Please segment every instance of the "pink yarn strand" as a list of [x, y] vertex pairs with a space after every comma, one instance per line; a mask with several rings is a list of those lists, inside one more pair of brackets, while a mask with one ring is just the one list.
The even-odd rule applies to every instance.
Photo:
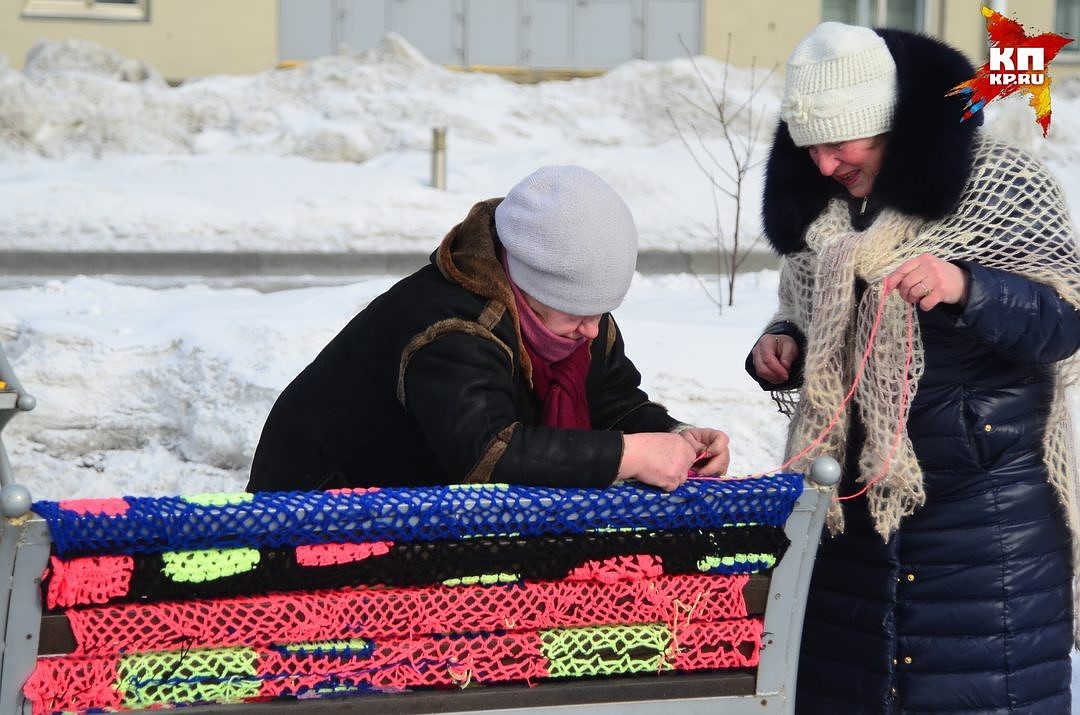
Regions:
[[[853, 382], [824, 430], [802, 450], [775, 469], [766, 470], [750, 476], [722, 476], [712, 477], [691, 473], [688, 478], [705, 481], [727, 481], [743, 479], [755, 479], [770, 474], [782, 472], [811, 451], [832, 431], [854, 394], [864, 374], [880, 325], [887, 296], [886, 285], [883, 283], [880, 297], [866, 347], [859, 363]], [[913, 309], [910, 303], [907, 307], [907, 340], [900, 411], [896, 430], [892, 446], [887, 456], [882, 470], [872, 479], [858, 493], [839, 498], [843, 500], [854, 498], [862, 494], [885, 474], [901, 438], [906, 420], [907, 393], [910, 380], [910, 367], [913, 357]]]
[[882, 467], [874, 477], [866, 482], [860, 490], [850, 495], [835, 497], [840, 501], [854, 499], [866, 493], [871, 485], [880, 480], [887, 473], [896, 450], [902, 437], [907, 415], [907, 403], [910, 380], [910, 367], [913, 360], [913, 306], [908, 303], [906, 317], [907, 337], [903, 375], [903, 388], [901, 392], [901, 399], [896, 428], [891, 447], [885, 458]]

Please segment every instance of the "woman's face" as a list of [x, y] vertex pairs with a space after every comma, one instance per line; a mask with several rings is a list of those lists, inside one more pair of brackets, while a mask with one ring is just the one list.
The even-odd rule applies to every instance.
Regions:
[[870, 195], [875, 178], [881, 169], [886, 143], [886, 134], [835, 143], [811, 145], [808, 149], [810, 157], [823, 176], [830, 177], [845, 187], [852, 196], [862, 198]]
[[594, 339], [598, 336], [601, 315], [589, 316], [576, 316], [556, 310], [539, 302], [529, 295], [525, 294], [526, 301], [547, 328], [556, 335], [574, 340], [583, 338]]

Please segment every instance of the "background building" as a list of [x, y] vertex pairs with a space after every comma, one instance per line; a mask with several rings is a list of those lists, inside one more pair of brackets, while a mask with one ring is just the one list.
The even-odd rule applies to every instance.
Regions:
[[[227, 0], [6, 0], [0, 10], [0, 51], [18, 68], [35, 40], [82, 38], [101, 43], [127, 56], [150, 63], [171, 80], [216, 73], [248, 73], [345, 49], [366, 50], [388, 31], [398, 32], [433, 61], [449, 65], [539, 74], [599, 71], [631, 59], [666, 60], [692, 52], [730, 59], [736, 65], [768, 68], [780, 64], [800, 37], [822, 19], [917, 30], [941, 38], [966, 52], [978, 65], [986, 60], [986, 35], [979, 0], [683, 0]], [[1080, 33], [1080, 0], [988, 0], [988, 4], [1031, 27], [1077, 37]], [[1054, 64], [1055, 76], [1080, 73], [1080, 47], [1075, 43], [1064, 49]]]

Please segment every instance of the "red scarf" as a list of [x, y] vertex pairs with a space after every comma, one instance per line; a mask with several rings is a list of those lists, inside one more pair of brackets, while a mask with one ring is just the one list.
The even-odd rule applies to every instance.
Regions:
[[524, 348], [532, 363], [533, 389], [542, 402], [540, 424], [551, 427], [587, 430], [592, 428], [585, 383], [590, 363], [590, 341], [585, 338], [575, 340], [552, 333], [528, 304], [523, 294], [506, 272], [513, 292], [519, 315]]

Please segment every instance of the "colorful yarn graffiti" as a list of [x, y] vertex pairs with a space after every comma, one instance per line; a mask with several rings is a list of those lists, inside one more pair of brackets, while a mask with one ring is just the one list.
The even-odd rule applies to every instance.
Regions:
[[57, 549], [43, 587], [49, 608], [63, 608], [76, 643], [72, 653], [42, 656], [23, 690], [36, 715], [125, 710], [287, 698], [334, 697], [421, 687], [449, 687], [611, 675], [756, 666], [762, 642], [762, 621], [748, 614], [744, 592], [750, 573], [774, 566], [788, 545], [781, 528], [801, 491], [801, 476], [781, 475], [769, 478], [689, 485], [669, 495], [631, 484], [605, 490], [505, 487], [396, 489], [112, 500], [36, 505], [52, 528]]

